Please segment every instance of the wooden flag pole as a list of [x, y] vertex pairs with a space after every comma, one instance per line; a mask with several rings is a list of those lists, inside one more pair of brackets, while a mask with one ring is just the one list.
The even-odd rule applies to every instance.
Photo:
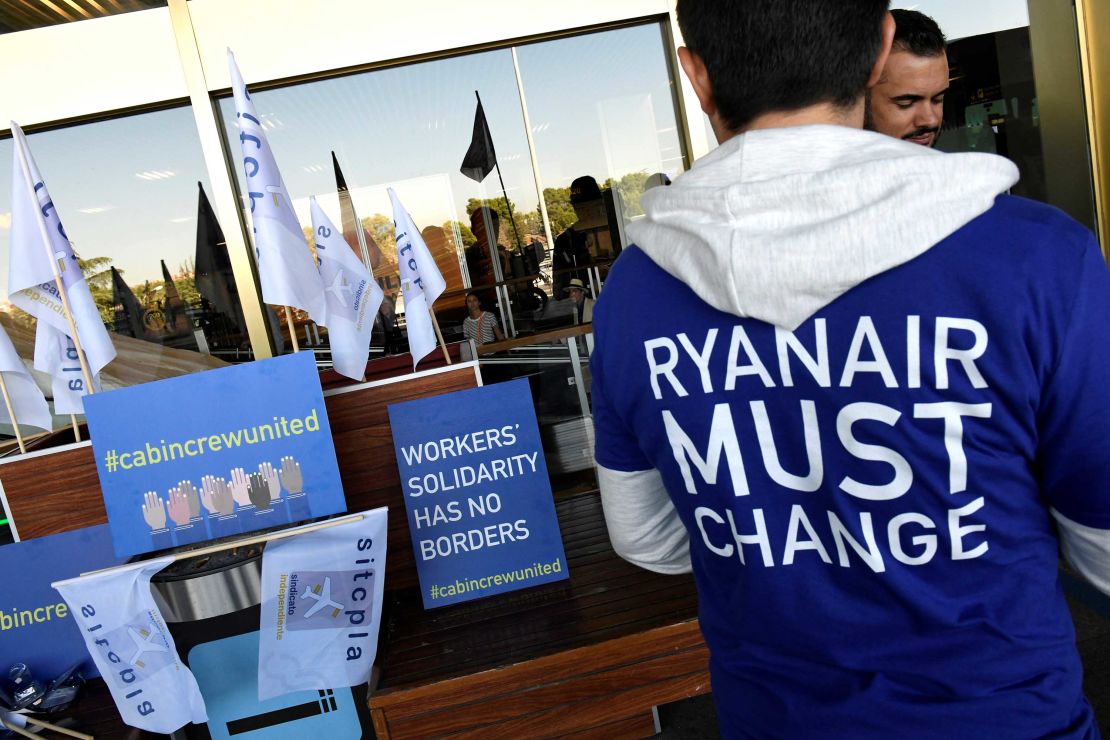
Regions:
[[[37, 215], [36, 219], [42, 240], [43, 246], [46, 251], [53, 272], [55, 285], [58, 291], [80, 364], [87, 389], [88, 395], [94, 393], [92, 378], [80, 341], [63, 281], [58, 269], [58, 263], [51, 244], [51, 240], [45, 220], [40, 209], [36, 209]], [[29, 163], [25, 158], [23, 148], [17, 143], [17, 151], [16, 155], [19, 160], [21, 168], [28, 191], [37, 202], [35, 186], [30, 172]]]
[[27, 723], [45, 729], [51, 730], [58, 733], [81, 740], [95, 740], [94, 736], [68, 729], [52, 723], [39, 719], [32, 715], [22, 715]]
[[41, 740], [40, 736], [36, 734], [33, 734], [7, 721], [7, 719], [1, 719], [0, 724], [10, 732], [21, 737], [31, 738], [31, 740]]
[[[56, 269], [56, 263], [52, 258], [51, 263], [55, 268], [55, 283], [58, 289], [71, 333], [71, 337], [79, 360], [88, 395], [95, 393], [91, 373], [78, 335], [77, 328], [70, 306], [61, 276]], [[45, 230], [45, 222], [40, 221]]]
[[70, 414], [72, 428], [77, 442], [82, 442], [78, 422], [75, 414]]
[[429, 313], [430, 313], [434, 329], [445, 359], [447, 365], [453, 364], [446, 348], [445, 344], [437, 318], [433, 308], [429, 307]]
[[294, 350], [294, 353], [300, 352], [298, 339], [293, 321], [292, 309], [288, 306], [285, 306], [285, 314]]
[[26, 447], [22, 435], [20, 431], [18, 422], [6, 383], [2, 373], [0, 373], [0, 392], [2, 392], [4, 402], [13, 426], [18, 444], [21, 453], [26, 453]]

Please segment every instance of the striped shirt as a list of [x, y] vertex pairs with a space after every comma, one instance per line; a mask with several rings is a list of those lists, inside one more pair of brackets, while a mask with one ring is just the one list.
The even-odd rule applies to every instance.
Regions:
[[478, 319], [467, 316], [463, 323], [463, 332], [466, 338], [472, 340], [478, 345], [494, 341], [495, 337], [494, 328], [498, 325], [496, 317], [488, 312], [482, 311]]

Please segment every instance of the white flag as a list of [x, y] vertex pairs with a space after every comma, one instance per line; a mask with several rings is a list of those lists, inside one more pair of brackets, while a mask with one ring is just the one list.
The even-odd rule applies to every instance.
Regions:
[[[38, 319], [34, 368], [54, 376], [56, 386], [62, 384], [78, 398], [88, 392], [77, 360], [78, 373], [61, 374], [60, 354], [55, 350], [64, 340], [55, 336], [70, 337], [70, 330], [61, 297], [55, 282], [55, 273], [60, 274], [77, 331], [93, 377], [115, 357], [116, 353], [54, 205], [31, 154], [22, 130], [13, 121], [12, 130], [16, 151], [13, 159], [12, 212], [10, 235], [8, 286], [9, 301]], [[50, 243], [44, 244], [43, 225]], [[49, 340], [40, 350], [39, 341]]]
[[328, 332], [333, 364], [337, 372], [356, 380], [363, 379], [368, 358], [371, 335], [378, 309], [383, 299], [383, 292], [373, 277], [345, 240], [341, 231], [336, 228], [313, 197], [310, 201], [314, 238], [325, 290]]
[[383, 602], [388, 510], [384, 507], [363, 513], [363, 519], [268, 543], [263, 554], [258, 680], [260, 701], [295, 691], [355, 686], [367, 682], [375, 656]]
[[[50, 374], [52, 379], [52, 396], [55, 413], [59, 415], [84, 414], [83, 399], [86, 393], [77, 352], [74, 344], [68, 336], [45, 322], [38, 322], [36, 329], [35, 358], [35, 367]], [[99, 375], [93, 375], [94, 392], [101, 392], [101, 385]]]
[[420, 233], [391, 187], [388, 191], [392, 203], [400, 276], [404, 300], [408, 340], [415, 370], [418, 361], [435, 349], [437, 342], [430, 315], [431, 306], [447, 286]]
[[246, 178], [256, 256], [264, 301], [270, 304], [289, 306], [305, 310], [316, 323], [327, 326], [323, 283], [268, 142], [232, 53], [228, 50], [228, 59], [236, 108], [243, 165]]
[[26, 426], [31, 426], [50, 431], [52, 427], [50, 411], [44, 396], [25, 366], [6, 332], [0, 327], [0, 371], [3, 375], [15, 414], [16, 420], [8, 419], [7, 407], [0, 404], [0, 418]]
[[170, 734], [190, 722], [200, 724], [208, 721], [203, 699], [193, 675], [180, 659], [174, 643], [151, 593], [150, 577], [173, 561], [172, 555], [97, 574], [58, 582], [51, 585], [62, 595], [81, 631], [90, 654], [107, 684], [123, 721], [130, 726], [152, 732]]

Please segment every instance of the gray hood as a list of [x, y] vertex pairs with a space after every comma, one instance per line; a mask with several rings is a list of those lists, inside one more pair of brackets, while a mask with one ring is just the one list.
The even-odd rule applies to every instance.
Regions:
[[646, 216], [628, 227], [632, 240], [659, 266], [686, 284], [713, 307], [740, 317], [756, 318], [790, 330], [844, 293], [869, 278], [915, 258], [993, 206], [996, 197], [1019, 181], [1016, 165], [1001, 157], [985, 154], [946, 154], [878, 134], [839, 126], [806, 126], [753, 131], [734, 137], [696, 163], [671, 186], [651, 189], [641, 199]]

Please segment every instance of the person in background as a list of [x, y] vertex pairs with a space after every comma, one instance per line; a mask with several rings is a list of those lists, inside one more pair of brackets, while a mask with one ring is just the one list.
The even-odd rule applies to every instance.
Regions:
[[[577, 178], [571, 183], [569, 197], [577, 220], [556, 237], [552, 255], [552, 267], [555, 273], [552, 285], [555, 299], [563, 299], [572, 279], [582, 280], [586, 275], [585, 267], [593, 261], [597, 247], [591, 252], [591, 240], [596, 241], [598, 227], [603, 225], [598, 219], [598, 211], [604, 212], [601, 191], [595, 179], [587, 174]], [[570, 270], [576, 267], [584, 267], [580, 270]]]
[[595, 300], [587, 296], [585, 286], [582, 280], [577, 278], [572, 278], [569, 282], [567, 290], [568, 294], [574, 305], [576, 324], [591, 323], [593, 316], [593, 312]]
[[929, 16], [914, 10], [892, 10], [896, 26], [893, 47], [878, 83], [867, 95], [865, 128], [928, 147], [936, 146], [944, 118], [944, 100], [949, 88], [949, 70], [946, 39], [938, 24]]
[[593, 314], [592, 405], [600, 493], [613, 549], [631, 562], [662, 573], [693, 572], [721, 731], [726, 738], [965, 739], [1098, 737], [1059, 572], [1060, 554], [1096, 588], [1110, 594], [1110, 388], [1110, 272], [1092, 233], [1053, 207], [1004, 194], [1019, 178], [1015, 164], [992, 154], [942, 152], [862, 129], [865, 91], [879, 80], [896, 31], [886, 0], [677, 0], [677, 18], [686, 44], [678, 58], [721, 145], [665, 188], [652, 188], [642, 199], [645, 216], [629, 226], [631, 241], [609, 273]]
[[475, 237], [476, 243], [466, 248], [464, 252], [471, 286], [492, 285], [496, 280], [492, 264], [492, 255], [496, 254], [499, 260], [501, 248], [498, 244], [500, 226], [498, 213], [487, 206], [479, 206], [470, 215], [471, 230]]
[[464, 336], [478, 345], [495, 341], [501, 341], [505, 339], [504, 335], [500, 328], [496, 317], [490, 313], [482, 310], [480, 298], [476, 292], [469, 292], [466, 296], [466, 304], [469, 315], [464, 319], [463, 326]]

